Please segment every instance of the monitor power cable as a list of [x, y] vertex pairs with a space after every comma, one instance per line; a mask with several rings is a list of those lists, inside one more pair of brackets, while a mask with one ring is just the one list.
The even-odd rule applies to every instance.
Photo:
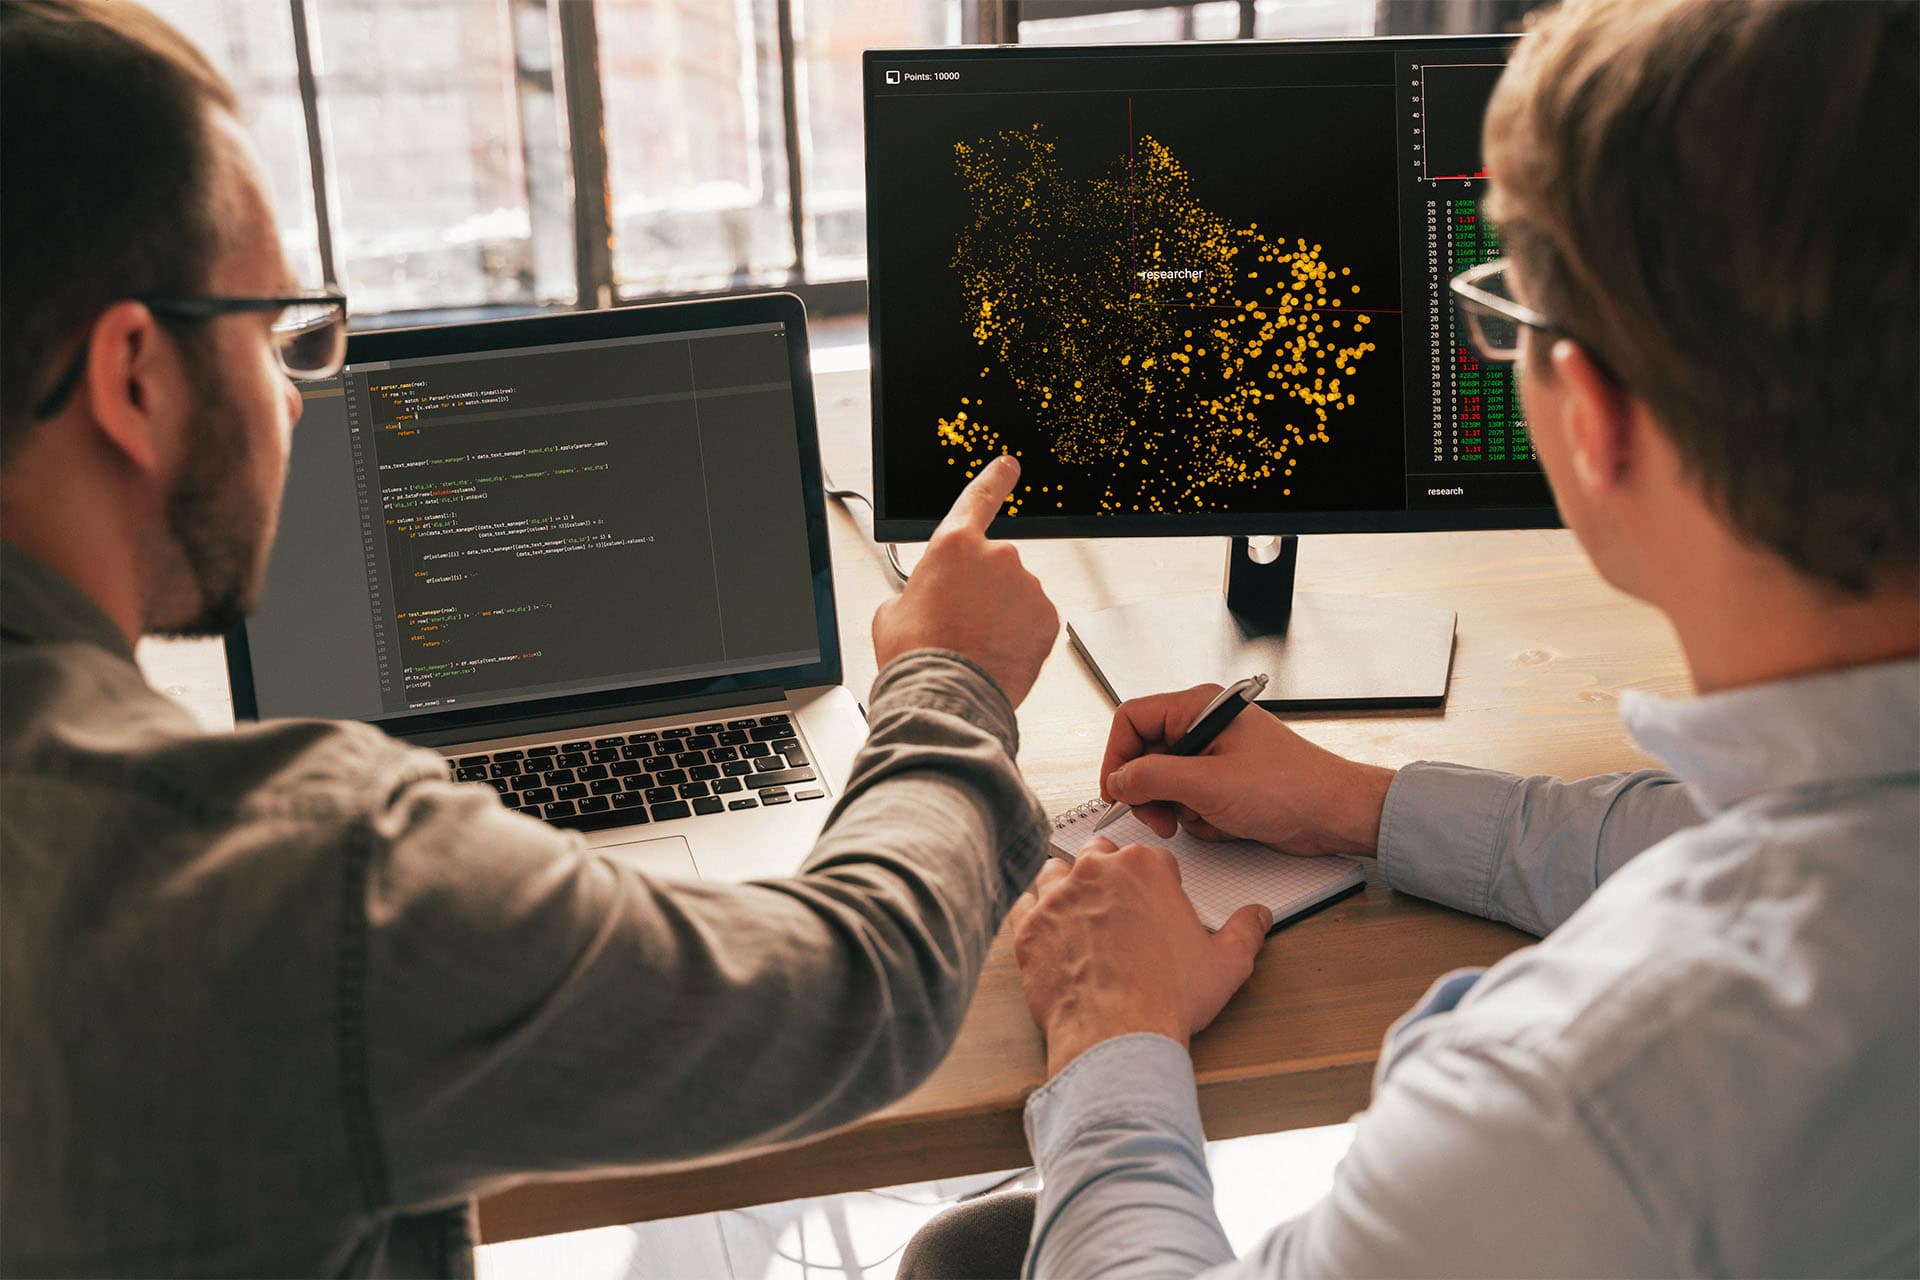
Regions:
[[[823, 466], [822, 475], [825, 495], [841, 502], [843, 509], [855, 501], [863, 505], [868, 509], [870, 521], [877, 515], [871, 498], [856, 489], [838, 487]], [[876, 539], [876, 544], [883, 550], [888, 568], [900, 586], [904, 586], [909, 578], [909, 571], [901, 563], [897, 544], [890, 542], [880, 542]]]

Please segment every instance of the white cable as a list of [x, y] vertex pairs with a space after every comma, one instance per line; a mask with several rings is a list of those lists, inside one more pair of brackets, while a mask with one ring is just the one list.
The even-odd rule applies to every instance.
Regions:
[[[872, 500], [866, 495], [855, 489], [837, 487], [830, 476], [822, 470], [825, 496], [842, 501], [843, 506], [850, 502], [858, 502], [866, 506], [870, 514], [870, 521], [876, 514]], [[878, 544], [883, 550], [889, 568], [899, 584], [904, 586], [909, 577], [909, 572], [902, 564], [899, 558], [897, 544], [887, 542]]]
[[[1011, 1174], [987, 1186], [960, 1195], [921, 1200], [882, 1189], [872, 1189], [854, 1194], [865, 1194], [919, 1208], [943, 1209], [988, 1195], [1031, 1177], [1037, 1171], [1030, 1167]], [[844, 1271], [848, 1261], [843, 1259], [838, 1266], [809, 1261], [805, 1256], [804, 1213], [793, 1222], [800, 1233], [802, 1256], [796, 1257], [780, 1248], [777, 1239], [757, 1216], [744, 1210], [725, 1211], [752, 1222], [769, 1253], [802, 1268], [804, 1274], [810, 1275], [812, 1269]], [[880, 1266], [900, 1253], [912, 1239], [907, 1240], [872, 1262], [853, 1261], [853, 1266], [863, 1272]]]

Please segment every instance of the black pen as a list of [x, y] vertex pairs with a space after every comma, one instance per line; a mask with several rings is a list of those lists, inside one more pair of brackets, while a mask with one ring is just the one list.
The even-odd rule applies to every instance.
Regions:
[[[1219, 736], [1241, 711], [1254, 704], [1269, 682], [1266, 674], [1258, 674], [1241, 680], [1225, 689], [1206, 706], [1177, 742], [1167, 749], [1166, 754], [1185, 757], [1199, 754]], [[1111, 804], [1094, 826], [1093, 831], [1097, 832], [1130, 811], [1131, 805], [1116, 801]]]

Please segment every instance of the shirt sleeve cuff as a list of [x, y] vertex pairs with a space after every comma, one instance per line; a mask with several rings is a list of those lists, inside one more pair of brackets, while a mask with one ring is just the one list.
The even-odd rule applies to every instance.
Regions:
[[1444, 763], [1421, 761], [1401, 768], [1390, 785], [1382, 814], [1377, 853], [1381, 875], [1393, 889], [1483, 916], [1488, 915], [1505, 817], [1523, 780], [1515, 775]]
[[1030, 1150], [1044, 1174], [1047, 1163], [1085, 1133], [1103, 1125], [1118, 1122], [1137, 1127], [1144, 1121], [1175, 1132], [1198, 1151], [1205, 1143], [1188, 1049], [1167, 1037], [1151, 1033], [1133, 1033], [1103, 1041], [1086, 1050], [1027, 1100], [1025, 1123]]
[[1001, 742], [1010, 757], [1017, 756], [1019, 738], [1015, 709], [997, 682], [973, 661], [953, 651], [925, 647], [896, 656], [877, 675], [869, 695], [869, 720], [874, 720], [893, 708], [922, 708], [955, 715], [991, 733]]

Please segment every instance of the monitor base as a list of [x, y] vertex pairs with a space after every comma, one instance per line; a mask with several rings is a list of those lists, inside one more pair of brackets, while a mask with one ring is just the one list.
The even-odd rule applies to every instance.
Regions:
[[1213, 681], [1224, 685], [1262, 671], [1271, 678], [1261, 705], [1271, 710], [1438, 707], [1444, 704], [1450, 671], [1456, 614], [1427, 605], [1362, 596], [1292, 593], [1294, 542], [1287, 538], [1280, 561], [1261, 566], [1248, 558], [1247, 539], [1235, 538], [1230, 553], [1227, 593], [1163, 598], [1101, 610], [1068, 620], [1070, 638], [1115, 702]]

